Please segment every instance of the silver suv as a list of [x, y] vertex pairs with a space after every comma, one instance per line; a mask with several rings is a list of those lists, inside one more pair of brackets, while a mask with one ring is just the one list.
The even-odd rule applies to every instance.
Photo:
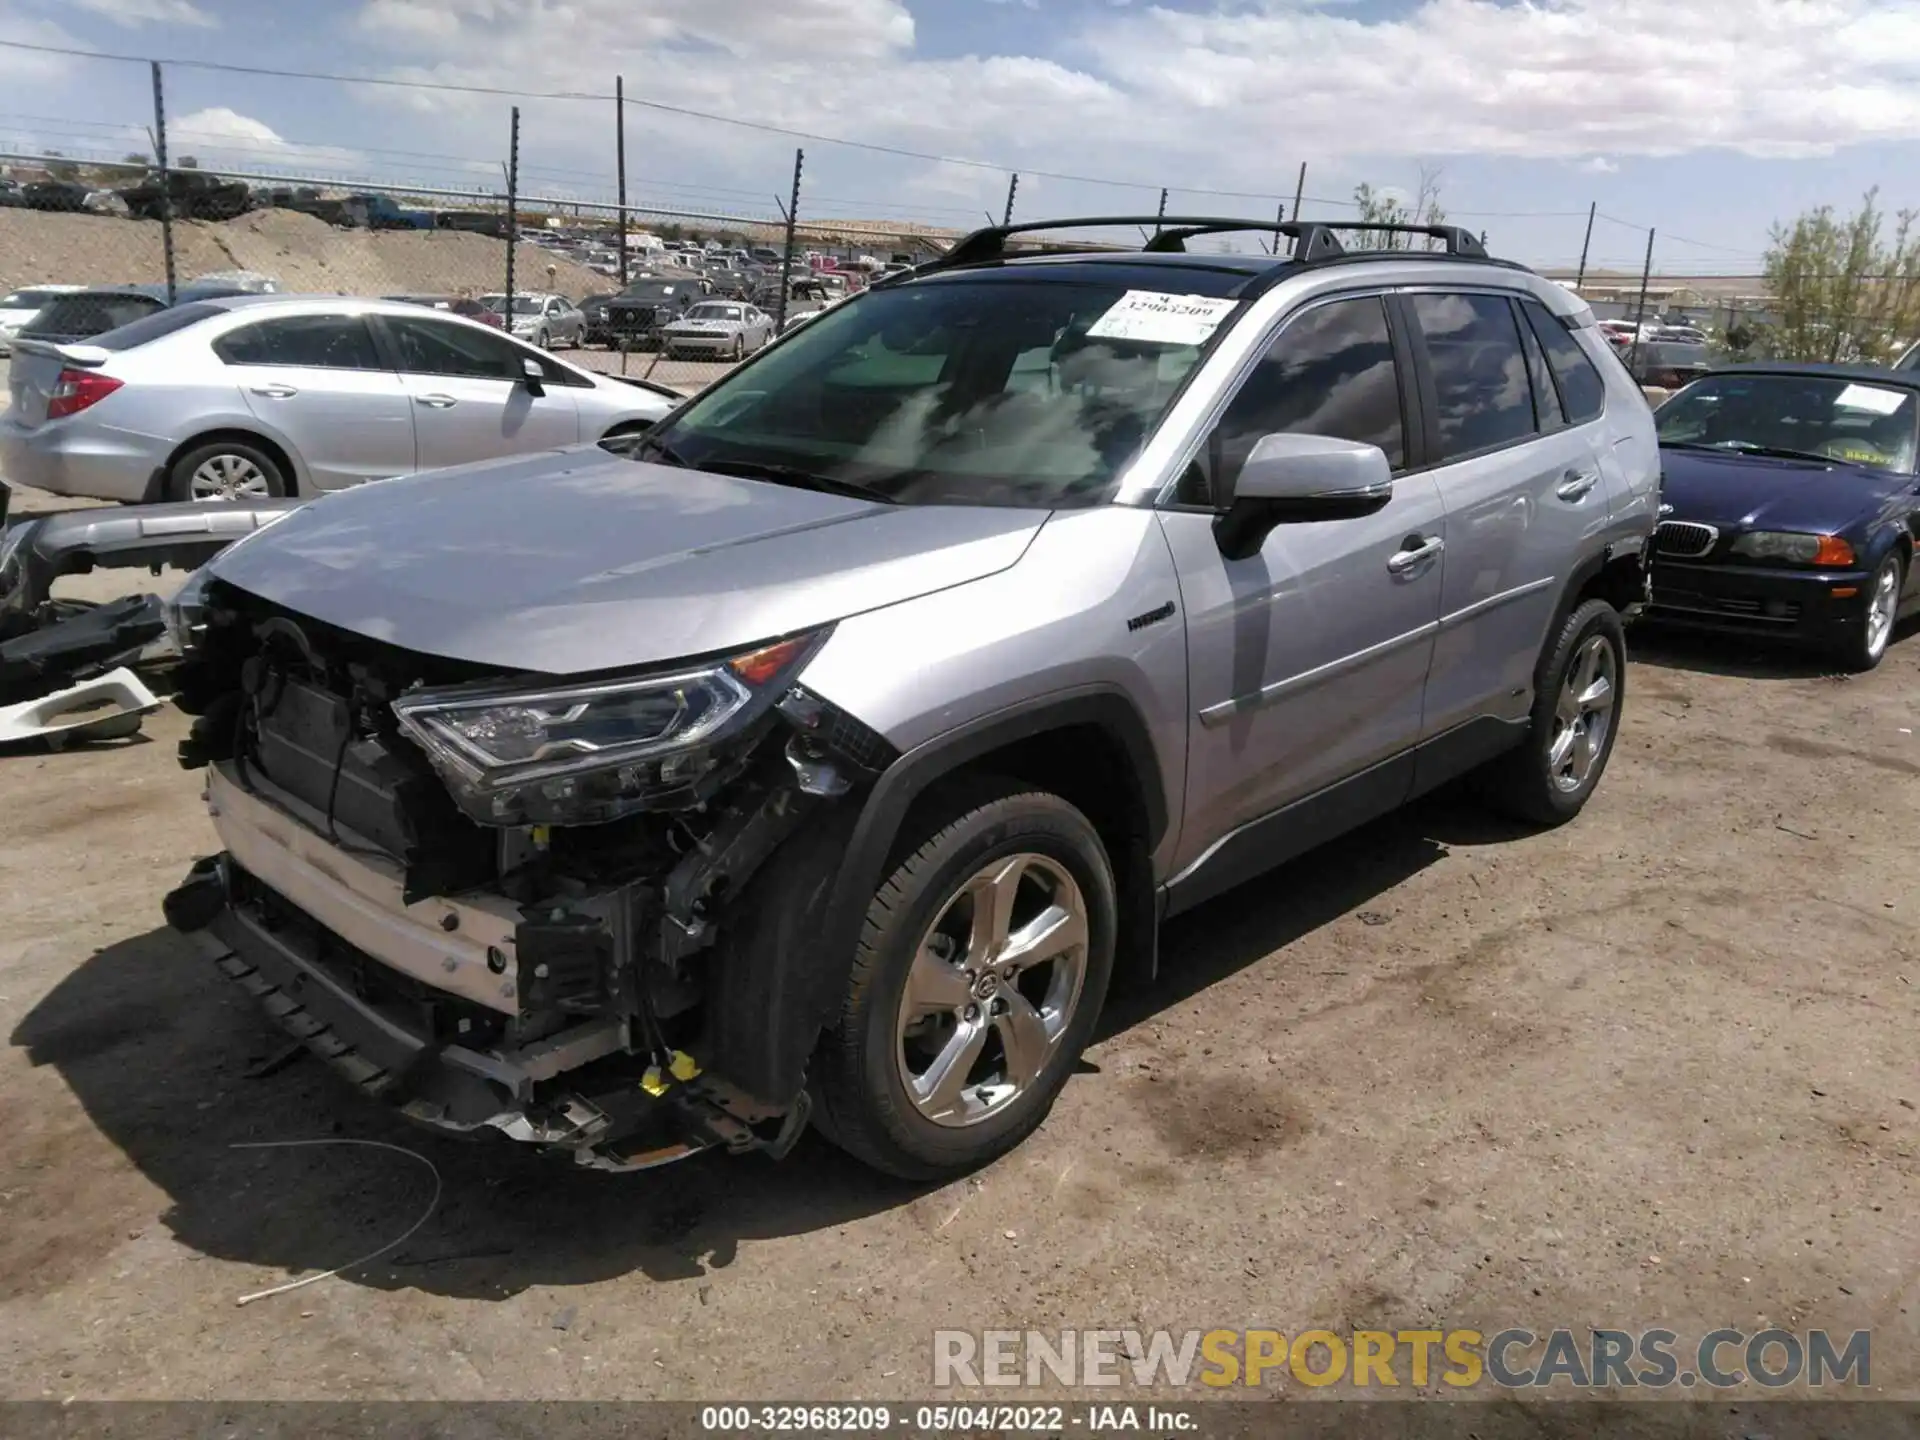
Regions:
[[[1621, 614], [1640, 601], [1660, 465], [1649, 410], [1576, 296], [1441, 226], [1426, 250], [1346, 253], [1326, 226], [1168, 219], [1144, 250], [1015, 247], [1019, 225], [982, 231], [782, 340], [621, 449], [581, 448], [325, 495], [229, 549], [190, 581], [173, 616], [191, 739], [224, 852], [200, 861], [166, 907], [273, 1016], [362, 1087], [419, 1121], [570, 1150], [583, 1165], [642, 1169], [712, 1145], [784, 1153], [807, 1124], [882, 1171], [929, 1178], [980, 1166], [1039, 1126], [1088, 1040], [1115, 974], [1152, 975], [1158, 922], [1470, 770], [1493, 802], [1543, 825], [1571, 819], [1594, 792], [1618, 734], [1625, 674]], [[1292, 257], [1186, 253], [1187, 239], [1239, 228], [1286, 234]]]

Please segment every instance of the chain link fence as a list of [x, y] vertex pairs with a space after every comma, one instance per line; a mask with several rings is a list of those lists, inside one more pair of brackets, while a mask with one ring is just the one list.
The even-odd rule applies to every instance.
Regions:
[[503, 99], [477, 105], [477, 133], [497, 133], [498, 162], [420, 156], [413, 163], [431, 178], [374, 180], [346, 173], [369, 158], [334, 146], [275, 137], [270, 145], [208, 129], [190, 71], [180, 80], [186, 100], [168, 94], [177, 77], [154, 64], [152, 115], [70, 123], [57, 135], [0, 115], [0, 295], [49, 286], [114, 287], [125, 294], [65, 302], [96, 332], [180, 299], [245, 290], [405, 299], [498, 326], [586, 368], [636, 375], [690, 394], [807, 317], [866, 286], [885, 266], [936, 255], [957, 231], [902, 222], [878, 224], [802, 217], [804, 157], [789, 151], [763, 208], [692, 208], [627, 189], [624, 104], [607, 119], [618, 161], [599, 180], [576, 169], [578, 132], [556, 133], [552, 106], [523, 132], [520, 110]]

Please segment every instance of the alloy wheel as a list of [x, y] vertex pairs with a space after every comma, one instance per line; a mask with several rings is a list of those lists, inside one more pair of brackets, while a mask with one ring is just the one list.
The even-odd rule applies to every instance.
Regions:
[[1593, 635], [1581, 645], [1570, 664], [1556, 704], [1553, 738], [1548, 754], [1549, 772], [1557, 789], [1567, 793], [1580, 791], [1589, 781], [1599, 758], [1605, 751], [1617, 693], [1615, 650], [1605, 635]]
[[266, 474], [247, 457], [234, 454], [217, 454], [210, 457], [194, 470], [189, 482], [189, 495], [193, 501], [214, 501], [270, 497], [271, 490]]
[[976, 872], [945, 903], [916, 950], [898, 1009], [894, 1051], [899, 1077], [914, 1108], [933, 1123], [956, 1128], [977, 1124], [1006, 1109], [1036, 1084], [1075, 1016], [1083, 988], [1089, 940], [1089, 914], [1079, 886], [1059, 861], [1029, 852], [998, 858]]
[[1884, 652], [1891, 636], [1897, 608], [1900, 571], [1898, 560], [1890, 557], [1881, 567], [1876, 577], [1865, 621], [1865, 647], [1868, 658], [1876, 659]]

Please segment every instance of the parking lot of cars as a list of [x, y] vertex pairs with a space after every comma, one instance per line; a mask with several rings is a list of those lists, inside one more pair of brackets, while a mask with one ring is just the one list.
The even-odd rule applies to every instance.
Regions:
[[[1764, 625], [1694, 634], [1637, 619], [1622, 663], [1607, 567], [1652, 527], [1652, 426], [1563, 295], [1499, 276], [1506, 297], [1338, 298], [1277, 339], [1241, 393], [1261, 407], [1179, 482], [1194, 525], [1169, 531], [1182, 603], [1125, 620], [1099, 654], [1179, 613], [1181, 693], [1219, 682], [1180, 752], [1221, 813], [1188, 810], [1199, 874], [1244, 828], [1219, 816], [1259, 800], [1245, 742], [1281, 723], [1323, 727], [1309, 761], [1333, 762], [1408, 689], [1384, 685], [1342, 725], [1327, 698], [1299, 707], [1297, 636], [1209, 671], [1206, 576], [1283, 556], [1312, 504], [1351, 538], [1389, 495], [1419, 498], [1410, 459], [1477, 463], [1490, 524], [1554, 452], [1541, 521], [1598, 493], [1621, 532], [1568, 523], [1548, 570], [1585, 573], [1595, 607], [1553, 652], [1529, 739], [1500, 776], [1449, 785], [1170, 922], [1156, 979], [1124, 976], [1045, 1124], [984, 1170], [928, 1160], [925, 1139], [860, 1136], [859, 1083], [829, 1076], [831, 1146], [808, 1132], [785, 1162], [700, 1155], [667, 1172], [615, 1175], [401, 1126], [291, 1046], [193, 945], [188, 858], [238, 844], [260, 802], [216, 765], [207, 793], [172, 762], [176, 744], [242, 746], [250, 727], [152, 715], [145, 743], [0, 756], [0, 1112], [17, 1118], [0, 1162], [0, 1332], [24, 1395], [839, 1397], [926, 1393], [931, 1332], [956, 1315], [996, 1328], [1218, 1326], [1266, 1316], [1279, 1328], [1872, 1327], [1877, 1390], [1916, 1386], [1907, 1213], [1920, 1126], [1911, 1050], [1915, 953], [1908, 816], [1920, 794], [1903, 562], [1880, 629], [1879, 593], [1832, 595], [1862, 629], [1779, 650]], [[512, 472], [372, 490], [268, 530], [227, 573], [245, 595], [292, 594], [293, 628], [201, 590], [178, 622], [260, 637], [252, 679], [255, 784], [292, 786], [326, 722], [329, 674], [384, 688], [387, 647], [459, 658], [463, 688], [401, 698], [458, 805], [534, 822], [503, 883], [525, 887], [592, 852], [601, 871], [650, 853], [636, 824], [603, 853], [577, 826], [630, 815], [634, 795], [700, 774], [648, 752], [609, 788], [525, 766], [598, 749], [643, 706], [638, 690], [599, 721], [600, 694], [509, 698], [472, 691], [472, 664], [603, 671], [659, 628], [613, 622], [613, 583], [700, 632], [670, 653], [728, 652], [718, 629], [752, 581], [689, 601], [708, 556], [751, 545], [791, 598], [810, 552], [768, 542], [833, 525], [843, 569], [855, 541], [945, 517], [918, 547], [873, 557], [868, 586], [935, 579], [1000, 532], [950, 533], [983, 507], [940, 508], [950, 465], [1003, 446], [1072, 492], [1107, 462], [1095, 447], [1045, 448], [1058, 424], [1127, 434], [1115, 407], [1169, 404], [1200, 345], [1122, 287], [1096, 322], [1030, 284], [982, 418], [909, 455], [878, 400], [918, 405], [956, 328], [916, 303], [822, 363], [833, 406], [798, 378], [680, 413], [638, 453], [705, 471], [705, 505], [650, 510], [646, 544], [689, 525], [685, 552], [624, 556], [563, 517], [617, 481], [603, 462]], [[1497, 526], [1397, 523], [1406, 505], [1375, 525], [1387, 566], [1302, 569], [1342, 604], [1308, 678], [1359, 672], [1423, 633], [1453, 658], [1413, 690], [1484, 721], [1495, 659], [1534, 674], [1535, 655], [1465, 623], [1547, 583], [1506, 572], [1494, 604], [1466, 595], [1425, 631], [1405, 617], [1414, 580], [1516, 563]], [[951, 1126], [1021, 1100], [1019, 1013], [1071, 1009], [1052, 984], [1023, 999], [966, 969], [967, 993], [908, 1011], [918, 985], [949, 981], [993, 926], [967, 882], [968, 923], [922, 940], [879, 1050], [913, 1055], [923, 1011], [954, 1011], [927, 1043], [923, 1118]], [[1700, 448], [1693, 503], [1734, 469], [1891, 464], [1787, 443], [1864, 446], [1909, 398], [1856, 375], [1842, 397], [1805, 385], [1788, 439], [1749, 436], [1737, 386], [1661, 438]], [[377, 835], [378, 735], [354, 736], [351, 707], [290, 855], [336, 841], [319, 873], [370, 896], [339, 824]], [[1382, 355], [1387, 396], [1339, 438], [1289, 435], [1312, 348]], [[1036, 632], [1099, 588], [1048, 583], [1112, 550], [1119, 508], [1095, 509], [1007, 615]], [[674, 725], [747, 695], [792, 659], [780, 645], [679, 677]], [[792, 714], [835, 715], [834, 748], [786, 748], [771, 772], [829, 796], [851, 734], [832, 707], [883, 632]], [[446, 959], [408, 993], [491, 984], [483, 908], [448, 906]], [[232, 1299], [353, 1258], [417, 1211], [439, 1195], [419, 1232], [374, 1265], [241, 1310]], [[1030, 929], [1098, 886], [1067, 838], [1020, 856], [1050, 903]], [[891, 467], [816, 473], [744, 447], [782, 426]], [[936, 1071], [974, 1025], [997, 1036], [974, 1100], [943, 1090]], [[310, 922], [242, 874], [218, 904], [296, 938]], [[1586, 806], [1574, 822], [1541, 830], [1476, 803], [1533, 767], [1535, 822]], [[556, 577], [570, 556], [596, 576], [597, 624], [562, 616]], [[1402, 434], [1406, 354], [1451, 418]], [[1464, 402], [1490, 361], [1528, 377], [1532, 403]], [[461, 571], [506, 506], [513, 565]], [[891, 637], [941, 680], [938, 620]], [[210, 650], [179, 673], [187, 709], [208, 715]], [[1868, 527], [1850, 541], [1872, 578], [1900, 535]], [[663, 1042], [642, 1089], [692, 1082]], [[1604, 414], [1619, 433], [1598, 469], [1580, 434]], [[372, 1140], [410, 1152], [285, 1148], [312, 1139]], [[762, 814], [715, 787], [716, 825]], [[1070, 756], [1007, 751], [1042, 781]], [[602, 727], [581, 752], [558, 732], [583, 716]], [[784, 507], [748, 536], [744, 497]], [[580, 1063], [567, 1030], [544, 1075]], [[351, 671], [323, 653], [357, 628]], [[301, 607], [327, 617], [322, 641], [300, 630]], [[672, 855], [721, 851], [693, 831]], [[597, 369], [648, 359], [589, 351]], [[1007, 641], [1033, 667], [1061, 657]]]

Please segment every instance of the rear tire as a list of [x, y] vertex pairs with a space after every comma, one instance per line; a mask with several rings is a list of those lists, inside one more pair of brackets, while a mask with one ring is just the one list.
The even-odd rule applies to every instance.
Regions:
[[1577, 816], [1601, 780], [1617, 736], [1625, 693], [1625, 645], [1622, 619], [1609, 603], [1591, 599], [1575, 608], [1562, 622], [1536, 673], [1535, 699], [1527, 737], [1521, 744], [1488, 764], [1478, 776], [1480, 796], [1495, 809], [1539, 826], [1557, 826]]
[[1840, 661], [1850, 672], [1863, 673], [1877, 667], [1885, 656], [1894, 626], [1906, 572], [1904, 557], [1896, 548], [1886, 556], [1875, 570], [1861, 618], [1836, 648]]
[[937, 1179], [972, 1171], [1015, 1148], [1042, 1123], [1094, 1031], [1111, 975], [1117, 919], [1115, 883], [1109, 857], [1089, 820], [1066, 800], [1015, 781], [982, 779], [955, 788], [914, 811], [908, 853], [870, 901], [841, 1012], [822, 1038], [812, 1069], [815, 1122], [830, 1141], [877, 1170], [909, 1180]]
[[177, 501], [285, 498], [293, 488], [281, 464], [258, 443], [222, 438], [199, 445], [183, 453], [169, 470], [165, 487], [167, 498]]

